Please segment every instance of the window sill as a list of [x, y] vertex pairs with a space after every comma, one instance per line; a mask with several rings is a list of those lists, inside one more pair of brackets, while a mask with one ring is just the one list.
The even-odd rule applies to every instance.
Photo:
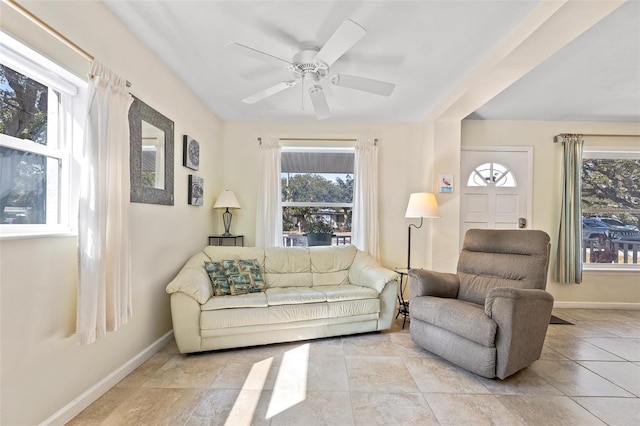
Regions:
[[640, 264], [616, 264], [616, 266], [611, 266], [614, 264], [604, 264], [596, 266], [583, 266], [583, 272], [587, 273], [598, 272], [635, 272], [640, 271]]
[[42, 228], [27, 227], [19, 229], [4, 228], [0, 225], [0, 241], [9, 240], [16, 240], [38, 238], [61, 237], [77, 237], [77, 232], [67, 227], [51, 228], [46, 229]]

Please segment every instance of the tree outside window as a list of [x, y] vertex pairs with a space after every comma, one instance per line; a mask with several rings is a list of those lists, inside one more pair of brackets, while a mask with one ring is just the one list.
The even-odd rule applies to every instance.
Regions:
[[640, 242], [640, 159], [621, 153], [585, 152], [582, 171], [583, 250], [583, 262], [588, 263], [638, 264], [638, 249]]

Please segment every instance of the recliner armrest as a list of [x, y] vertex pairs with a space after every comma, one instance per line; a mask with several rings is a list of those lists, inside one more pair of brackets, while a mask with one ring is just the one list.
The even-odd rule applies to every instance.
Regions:
[[498, 326], [495, 343], [497, 352], [496, 361], [496, 376], [502, 379], [520, 370], [540, 358], [553, 306], [554, 299], [552, 295], [544, 290], [538, 289], [526, 289], [499, 287], [489, 291], [485, 303], [485, 314], [495, 321]]
[[438, 272], [420, 269], [411, 269], [409, 272], [409, 289], [410, 299], [422, 296], [431, 296], [447, 298], [456, 298], [458, 293], [459, 285], [459, 280], [456, 274]]
[[528, 301], [543, 300], [550, 301], [552, 306], [554, 299], [551, 294], [544, 290], [538, 289], [525, 289], [506, 287], [497, 287], [488, 292], [485, 302], [485, 314], [493, 318], [493, 305], [497, 298], [505, 298], [515, 301], [512, 303], [519, 303], [516, 301]]

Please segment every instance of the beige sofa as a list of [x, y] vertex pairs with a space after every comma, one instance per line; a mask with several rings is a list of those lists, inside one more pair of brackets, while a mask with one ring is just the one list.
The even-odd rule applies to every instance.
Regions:
[[[376, 331], [390, 328], [395, 308], [397, 289], [397, 274], [383, 267], [374, 259], [354, 246], [257, 248], [253, 247], [227, 247], [209, 246], [189, 260], [175, 278], [168, 285], [166, 290], [171, 296], [171, 308], [175, 338], [180, 352], [185, 353], [301, 340]], [[211, 280], [204, 266], [205, 262], [221, 262], [225, 260], [248, 260], [257, 259], [266, 289], [262, 291], [238, 295], [215, 296]]]

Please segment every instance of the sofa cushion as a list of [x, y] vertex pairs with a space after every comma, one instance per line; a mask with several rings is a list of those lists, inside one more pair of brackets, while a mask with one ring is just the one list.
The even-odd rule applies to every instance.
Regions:
[[264, 307], [252, 307], [254, 308], [232, 309], [223, 309], [202, 311], [200, 315], [200, 327], [202, 330], [215, 329], [219, 329], [237, 327], [252, 325], [266, 324], [269, 320], [269, 315], [268, 308]]
[[266, 290], [266, 298], [269, 306], [284, 305], [296, 304], [313, 303], [325, 302], [327, 299], [324, 293], [305, 287], [292, 287], [288, 288], [274, 287]]
[[354, 246], [351, 245], [342, 247], [311, 247], [309, 250], [310, 254], [312, 275], [313, 286], [332, 286], [348, 284], [348, 271], [354, 259], [357, 250]]
[[243, 295], [233, 296], [223, 296], [210, 298], [205, 304], [201, 306], [201, 311], [205, 311], [236, 308], [243, 308], [268, 307], [266, 295], [263, 291], [258, 293], [248, 293]]
[[327, 303], [327, 317], [330, 318], [345, 317], [369, 314], [379, 314], [380, 310], [380, 301], [379, 297], [374, 299], [364, 299], [339, 301]]
[[309, 250], [311, 265], [311, 271], [314, 273], [324, 273], [348, 270], [351, 266], [355, 257], [357, 251], [356, 247], [352, 245], [346, 246], [334, 246], [312, 247]]
[[311, 287], [312, 283], [311, 266], [308, 248], [298, 247], [289, 247], [285, 248], [279, 247], [277, 248], [265, 248], [265, 260], [264, 264], [265, 280], [268, 287]]
[[324, 294], [327, 301], [331, 302], [348, 300], [369, 299], [376, 299], [379, 297], [379, 293], [375, 289], [347, 284], [348, 285], [329, 286], [315, 287], [314, 289]]
[[313, 287], [334, 286], [345, 285], [349, 283], [348, 278], [349, 274], [348, 270], [344, 270], [340, 271], [319, 273], [316, 272], [312, 273], [312, 283]]
[[237, 260], [242, 259], [257, 259], [260, 264], [264, 266], [264, 248], [256, 247], [219, 246], [207, 246], [204, 250], [205, 255], [212, 261], [221, 261], [227, 259], [233, 259]]
[[323, 302], [321, 303], [312, 303], [287, 305], [269, 306], [268, 311], [270, 324], [275, 324], [310, 320], [327, 319], [327, 303]]
[[423, 296], [412, 299], [410, 308], [411, 318], [426, 322], [477, 343], [487, 347], [495, 347], [497, 324], [485, 314], [483, 306], [458, 299]]

